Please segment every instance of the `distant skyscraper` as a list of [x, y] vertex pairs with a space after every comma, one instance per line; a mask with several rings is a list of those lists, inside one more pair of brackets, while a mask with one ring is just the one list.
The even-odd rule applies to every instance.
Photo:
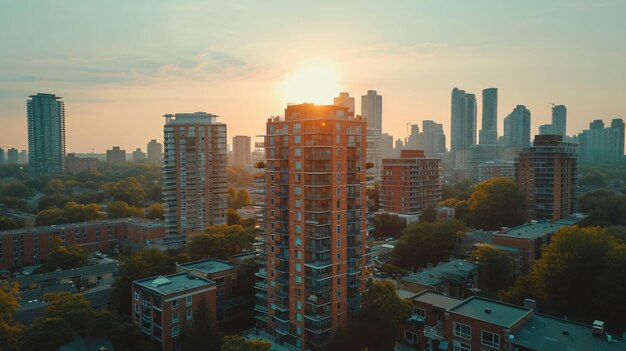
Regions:
[[154, 138], [147, 145], [147, 158], [149, 163], [156, 165], [161, 165], [162, 163], [162, 144], [157, 142]]
[[367, 124], [366, 142], [367, 148], [367, 162], [374, 166], [367, 169], [367, 181], [370, 186], [373, 186], [373, 183], [380, 181], [380, 170], [382, 159], [382, 147], [381, 143], [382, 129], [382, 96], [377, 94], [375, 90], [369, 90], [366, 95], [361, 96], [361, 108], [362, 118], [366, 120]]
[[19, 156], [19, 163], [22, 164], [27, 164], [28, 162], [28, 151], [26, 150], [21, 150]]
[[519, 188], [526, 196], [527, 203], [528, 219], [535, 220], [556, 220], [566, 218], [574, 212], [577, 181], [577, 144], [563, 142], [561, 135], [546, 135], [544, 136], [536, 136], [532, 147], [525, 148], [519, 155], [516, 161], [516, 178]]
[[232, 138], [233, 156], [233, 165], [240, 167], [248, 166], [251, 162], [251, 137], [247, 136], [235, 136]]
[[27, 101], [28, 129], [29, 157], [29, 172], [33, 175], [48, 175], [55, 176], [62, 175], [64, 171], [66, 147], [65, 146], [65, 115], [64, 102], [59, 100], [62, 98], [51, 94], [37, 93], [39, 94], [29, 96], [30, 100]]
[[565, 139], [566, 133], [567, 111], [565, 105], [557, 105], [552, 107], [552, 124], [554, 129], [554, 133], [561, 136]]
[[384, 158], [394, 156], [395, 154], [394, 147], [394, 143], [393, 136], [386, 133], [381, 134], [381, 139], [382, 153]]
[[140, 149], [142, 148], [137, 148], [132, 154], [132, 160], [135, 161], [141, 161], [146, 160], [146, 153], [145, 153]]
[[498, 96], [498, 92], [497, 88], [489, 88], [483, 90], [482, 99], [482, 125], [480, 133], [480, 144], [497, 144], [498, 137], [497, 132], [497, 116]]
[[122, 149], [121, 150], [119, 146], [113, 146], [111, 150], [107, 150], [106, 153], [106, 161], [112, 163], [120, 164], [125, 162], [126, 160], [126, 151]]
[[435, 156], [442, 153], [446, 153], [446, 140], [445, 135], [443, 129], [443, 125], [430, 120], [426, 120], [422, 122], [422, 132], [419, 137], [418, 144], [418, 148], [424, 150], [427, 156]]
[[4, 149], [0, 148], [0, 164], [4, 164], [5, 162], [5, 154]]
[[451, 147], [451, 151], [468, 150], [471, 145], [476, 144], [476, 126], [477, 116], [475, 95], [467, 93], [465, 91], [454, 88], [452, 92], [451, 115], [451, 138], [450, 143]]
[[193, 233], [202, 232], [206, 227], [226, 223], [227, 190], [226, 181], [226, 125], [215, 121], [218, 116], [203, 112], [165, 114], [166, 121], [164, 127], [163, 201], [164, 205], [164, 215], [166, 226], [166, 235], [177, 235], [185, 238]]
[[350, 97], [348, 92], [341, 92], [339, 97], [335, 97], [333, 100], [333, 105], [338, 106], [344, 107], [348, 107], [350, 112], [355, 113], [355, 99], [354, 97]]
[[529, 110], [524, 105], [517, 105], [513, 111], [504, 119], [504, 145], [507, 147], [521, 147], [530, 146], [530, 136], [531, 114]]
[[11, 148], [7, 150], [7, 163], [10, 164], [18, 164], [19, 162], [19, 157], [18, 150], [14, 148]]
[[594, 163], [619, 162], [624, 159], [624, 122], [620, 119], [614, 119], [611, 123], [610, 127], [605, 128], [603, 120], [595, 120], [590, 123], [590, 128], [581, 132], [578, 136], [580, 163]]
[[305, 104], [287, 106], [284, 118], [275, 117], [268, 119], [266, 140], [267, 238], [268, 250], [267, 257], [265, 294], [260, 294], [255, 311], [263, 311], [267, 324], [277, 343], [295, 345], [291, 350], [322, 350], [333, 332], [347, 325], [349, 312], [359, 311], [361, 304], [360, 297], [365, 288], [364, 271], [365, 265], [366, 211], [365, 165], [363, 157], [366, 150], [364, 142], [366, 123], [352, 114], [346, 107]]

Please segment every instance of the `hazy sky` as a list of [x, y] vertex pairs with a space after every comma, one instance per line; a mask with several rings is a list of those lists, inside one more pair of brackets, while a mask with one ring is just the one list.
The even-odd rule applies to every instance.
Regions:
[[584, 129], [592, 119], [626, 118], [626, 1], [440, 1], [285, 1], [111, 1], [62, 0], [52, 1], [0, 1], [0, 147], [27, 148], [26, 98], [36, 92], [50, 92], [62, 97], [66, 104], [67, 152], [102, 152], [114, 144], [130, 150], [144, 148], [150, 139], [162, 140], [163, 113], [205, 111], [220, 115], [221, 122], [228, 124], [228, 135], [262, 135], [268, 115], [281, 115], [288, 101], [299, 96], [289, 78], [312, 66], [326, 67], [338, 77], [323, 94], [329, 98], [337, 94], [338, 85], [358, 98], [371, 88], [383, 95], [383, 130], [403, 139], [406, 135], [406, 123], [432, 119], [442, 123], [449, 136], [451, 89], [455, 86], [477, 94], [480, 117], [482, 88], [499, 87], [499, 123], [519, 103], [531, 109], [533, 135], [540, 124], [549, 123], [551, 101], [568, 106], [568, 135]]

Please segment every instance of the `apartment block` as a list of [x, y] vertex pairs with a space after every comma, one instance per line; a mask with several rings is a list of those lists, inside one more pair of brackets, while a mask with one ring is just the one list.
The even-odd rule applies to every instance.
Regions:
[[164, 146], [163, 187], [164, 215], [167, 235], [185, 238], [193, 233], [202, 232], [206, 227], [226, 223], [227, 192], [226, 179], [226, 125], [216, 121], [218, 116], [202, 112], [194, 113], [180, 113], [163, 115], [166, 119], [164, 130]]
[[428, 203], [441, 201], [443, 183], [441, 159], [426, 157], [423, 150], [402, 150], [399, 158], [387, 158], [382, 160], [382, 171], [380, 189], [380, 211], [405, 214], [416, 214], [425, 208]]
[[348, 314], [360, 309], [360, 297], [365, 287], [363, 276], [366, 228], [365, 162], [366, 158], [366, 122], [352, 115], [347, 107], [302, 104], [287, 106], [284, 118], [273, 117], [268, 120], [265, 140], [266, 158], [267, 219], [267, 266], [259, 275], [264, 281], [258, 283], [260, 296], [264, 291], [268, 301], [258, 300], [255, 310], [266, 315], [267, 332], [271, 334], [275, 343], [286, 345], [294, 349], [318, 350], [323, 347], [333, 331], [346, 325]]

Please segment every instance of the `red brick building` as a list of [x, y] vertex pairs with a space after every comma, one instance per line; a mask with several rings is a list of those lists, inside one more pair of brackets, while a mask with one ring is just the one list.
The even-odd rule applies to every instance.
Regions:
[[237, 284], [237, 278], [238, 266], [227, 261], [210, 258], [177, 265], [177, 272], [183, 272], [214, 281], [216, 284], [216, 295], [218, 300], [223, 300], [232, 297], [233, 291]]
[[73, 223], [27, 228], [23, 228], [0, 231], [0, 269], [5, 269], [17, 265], [38, 264], [49, 255], [54, 237], [58, 237], [64, 247], [74, 244], [79, 244], [88, 252], [103, 251], [107, 252], [112, 250], [114, 244], [125, 242], [132, 245], [142, 246], [146, 239], [162, 238], [165, 234], [165, 228], [162, 222], [137, 218], [120, 218], [108, 220]]
[[381, 211], [405, 214], [414, 214], [422, 210], [428, 203], [441, 201], [443, 180], [442, 176], [441, 159], [431, 158], [426, 157], [423, 150], [402, 150], [399, 158], [387, 158], [382, 160], [382, 165], [380, 189], [380, 205]]
[[138, 325], [142, 333], [152, 339], [161, 343], [163, 351], [170, 350], [180, 350], [178, 339], [182, 323], [193, 323], [193, 314], [202, 299], [204, 299], [214, 321], [216, 317], [215, 307], [216, 303], [216, 285], [213, 281], [185, 273], [178, 273], [173, 275], [153, 277], [133, 282], [132, 294], [133, 322]]

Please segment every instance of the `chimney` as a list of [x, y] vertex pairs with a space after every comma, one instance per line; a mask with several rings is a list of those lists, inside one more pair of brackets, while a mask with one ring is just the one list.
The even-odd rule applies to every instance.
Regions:
[[532, 310], [537, 311], [537, 305], [535, 300], [529, 298], [525, 298], [524, 301], [523, 306], [527, 308], [534, 309]]
[[595, 320], [593, 323], [592, 327], [592, 331], [594, 336], [602, 336], [604, 333], [604, 322], [599, 320]]

